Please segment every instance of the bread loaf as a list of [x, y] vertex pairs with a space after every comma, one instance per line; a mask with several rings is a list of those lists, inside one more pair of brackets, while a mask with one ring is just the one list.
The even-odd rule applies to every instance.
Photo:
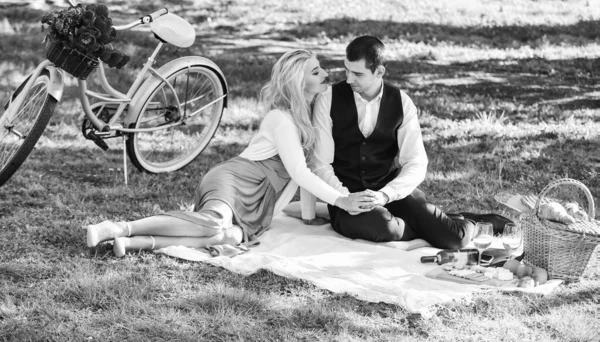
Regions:
[[556, 202], [550, 202], [546, 203], [540, 204], [539, 209], [539, 216], [546, 219], [566, 224], [571, 224], [577, 222], [574, 218], [568, 214], [565, 208], [560, 204]]

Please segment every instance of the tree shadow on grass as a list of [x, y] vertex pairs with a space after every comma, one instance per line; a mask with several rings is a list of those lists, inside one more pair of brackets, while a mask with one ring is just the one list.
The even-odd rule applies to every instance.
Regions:
[[[572, 111], [600, 108], [600, 94], [595, 87], [600, 81], [597, 71], [600, 66], [600, 59], [579, 58], [558, 60], [551, 60], [539, 58], [524, 58], [516, 60], [491, 59], [460, 63], [443, 63], [435, 61], [435, 57], [418, 55], [401, 60], [394, 60], [388, 64], [386, 76], [388, 80], [413, 94], [419, 106], [443, 97], [455, 102], [486, 102], [501, 101], [517, 106], [545, 106], [557, 111]], [[266, 57], [270, 64], [260, 73], [264, 76], [256, 78], [265, 81], [270, 67], [278, 56], [289, 49], [303, 47], [307, 42], [300, 40], [325, 36], [349, 41], [354, 35], [370, 33], [388, 39], [401, 39], [416, 42], [424, 42], [434, 46], [438, 42], [450, 41], [457, 44], [478, 45], [469, 37], [474, 36], [484, 39], [480, 45], [502, 48], [512, 48], [524, 46], [536, 47], [538, 40], [577, 45], [578, 36], [592, 41], [600, 37], [599, 21], [581, 21], [573, 25], [559, 26], [544, 26], [456, 27], [451, 26], [415, 23], [399, 23], [383, 21], [361, 21], [349, 18], [343, 18], [303, 24], [287, 31], [274, 31], [266, 35], [252, 35], [238, 41], [231, 40], [229, 44], [219, 45], [228, 60], [248, 61], [259, 56]], [[330, 73], [332, 81], [345, 79], [343, 69], [343, 47], [338, 51], [332, 51], [325, 42], [323, 46], [312, 41], [312, 47], [324, 51], [318, 55], [321, 63]], [[443, 108], [434, 108], [433, 115], [458, 119], [469, 117], [457, 110], [449, 115], [443, 112]], [[240, 78], [239, 69], [224, 71], [236, 81]], [[432, 38], [423, 40], [423, 31]], [[217, 60], [221, 58], [220, 52], [214, 56]]]
[[[442, 98], [457, 102], [491, 103], [500, 101], [516, 106], [544, 106], [553, 108], [558, 111], [600, 108], [600, 94], [596, 86], [600, 81], [600, 58], [582, 58], [549, 60], [540, 58], [524, 58], [516, 60], [494, 59], [479, 60], [467, 62], [443, 63], [432, 60], [426, 56], [415, 56], [400, 60], [393, 60], [388, 63], [386, 70], [386, 79], [405, 90], [420, 105], [427, 105]], [[307, 48], [312, 51], [317, 46], [317, 54], [322, 66], [329, 72], [331, 81], [335, 82], [345, 79], [343, 60], [343, 47], [337, 47], [341, 51], [336, 51], [325, 45], [307, 44], [301, 41], [296, 42], [278, 41], [276, 35], [269, 39], [257, 37], [245, 39], [237, 38], [230, 39], [206, 37], [200, 45], [215, 49], [211, 57], [223, 70], [231, 86], [232, 95], [255, 96], [263, 83], [267, 81], [272, 66], [281, 54], [294, 48]], [[443, 112], [443, 108], [434, 108], [433, 115], [458, 119], [467, 117], [457, 110], [451, 115]]]
[[[402, 60], [389, 61], [386, 78], [408, 92], [420, 109], [424, 109], [439, 117], [458, 119], [466, 118], [475, 114], [460, 108], [443, 108], [437, 101], [449, 101], [460, 104], [472, 102], [477, 104], [492, 105], [496, 102], [504, 102], [513, 106], [528, 106], [537, 105], [551, 107], [559, 111], [567, 110], [596, 109], [600, 107], [600, 94], [595, 87], [600, 81], [597, 71], [600, 67], [600, 58], [588, 59], [549, 60], [538, 58], [521, 59], [514, 61], [494, 59], [460, 63], [441, 64], [425, 56], [416, 56]], [[332, 51], [331, 47], [303, 41], [290, 41], [282, 40], [284, 33], [273, 33], [270, 37], [258, 36], [251, 37], [231, 35], [227, 37], [199, 36], [196, 43], [192, 48], [180, 52], [168, 47], [161, 56], [160, 64], [182, 55], [205, 55], [222, 68], [229, 85], [231, 95], [252, 98], [257, 97], [260, 87], [268, 80], [272, 66], [281, 54], [294, 48], [306, 48], [316, 51], [323, 66], [330, 71], [332, 81], [343, 80], [343, 51]], [[33, 51], [29, 48], [39, 39], [32, 35], [5, 35], [6, 43], [15, 49], [3, 49], [2, 56], [5, 61], [23, 61], [24, 65], [18, 70], [29, 69], [43, 59], [42, 45], [38, 51]], [[139, 69], [143, 61], [141, 57], [150, 51], [155, 41], [145, 32], [128, 32], [119, 40], [134, 41], [135, 53], [126, 71]], [[14, 68], [4, 68], [0, 73], [5, 79], [10, 79], [15, 72]], [[580, 24], [563, 30], [577, 32], [587, 25]], [[355, 31], [340, 24], [340, 29], [348, 34]], [[377, 22], [360, 22], [366, 27], [373, 25], [378, 26]], [[595, 37], [596, 31], [590, 30], [585, 34]], [[10, 87], [0, 85], [3, 91], [10, 92]], [[443, 32], [448, 27], [439, 27], [438, 31]], [[482, 28], [484, 36], [490, 28]], [[555, 33], [561, 35], [560, 26]], [[327, 24], [335, 27], [335, 21]], [[405, 24], [412, 27], [418, 24]], [[300, 32], [299, 38], [305, 38]], [[600, 116], [596, 116], [595, 120], [600, 120]]]
[[[545, 119], [549, 116], [561, 116], [563, 111], [587, 110], [600, 108], [600, 94], [597, 90], [600, 77], [595, 71], [600, 65], [600, 59], [547, 60], [536, 58], [531, 58], [508, 64], [503, 60], [486, 60], [464, 63], [439, 64], [415, 59], [390, 61], [386, 68], [386, 80], [406, 91], [420, 110], [424, 110], [437, 117], [455, 119], [473, 118], [475, 114], [494, 109], [505, 111], [507, 116], [520, 116], [521, 120], [538, 119]], [[322, 65], [330, 70], [330, 78], [332, 82], [340, 81], [345, 79], [342, 61], [321, 55]], [[600, 115], [590, 118], [595, 121], [600, 121]]]
[[429, 96], [440, 94], [468, 96], [473, 98], [486, 97], [529, 105], [560, 99], [565, 99], [563, 105], [573, 108], [589, 107], [596, 108], [600, 107], [600, 103], [590, 99], [577, 105], [576, 100], [582, 100], [576, 97], [587, 93], [594, 94], [589, 96], [600, 96], [594, 93], [596, 84], [600, 81], [595, 74], [595, 67], [600, 65], [600, 59], [545, 60], [537, 58], [519, 60], [517, 63], [506, 64], [504, 60], [489, 60], [441, 65], [420, 61], [391, 61], [387, 67], [389, 79], [396, 81], [402, 87], [414, 91], [418, 91]]
[[7, 262], [3, 263], [0, 263], [0, 280], [9, 281], [13, 283], [31, 283], [31, 282], [54, 278], [58, 272], [47, 264], [43, 263], [31, 263], [25, 264], [17, 262]]
[[456, 26], [425, 23], [369, 20], [360, 20], [352, 18], [337, 18], [301, 24], [294, 28], [284, 31], [274, 31], [270, 33], [275, 37], [279, 36], [284, 39], [291, 36], [301, 39], [327, 37], [331, 39], [346, 39], [352, 36], [367, 34], [394, 40], [401, 39], [409, 42], [430, 44], [449, 43], [463, 46], [468, 45], [499, 48], [517, 48], [525, 46], [537, 46], [550, 43], [559, 45], [568, 41], [574, 45], [583, 45], [600, 37], [600, 20], [582, 20], [572, 25], [516, 25], [494, 26]]
[[[593, 195], [600, 193], [600, 158], [597, 153], [600, 149], [600, 141], [596, 139], [570, 138], [553, 133], [542, 133], [518, 139], [504, 139], [500, 137], [471, 137], [466, 143], [454, 144], [452, 138], [439, 137], [426, 144], [430, 163], [427, 171], [432, 177], [420, 186], [426, 193], [431, 195], [429, 200], [449, 211], [473, 209], [479, 211], [504, 211], [510, 215], [515, 214], [495, 201], [494, 197], [501, 192], [525, 195], [537, 195], [548, 183], [561, 178], [573, 178], [587, 186]], [[587, 201], [580, 191], [571, 198], [582, 206], [587, 206]], [[600, 210], [600, 203], [595, 202], [595, 211]]]
[[[539, 120], [548, 115], [561, 115], [562, 111], [592, 110], [600, 108], [600, 93], [597, 89], [600, 79], [600, 75], [596, 71], [600, 66], [600, 58], [592, 59], [547, 60], [539, 58], [522, 59], [508, 64], [505, 60], [485, 60], [463, 63], [440, 64], [415, 58], [400, 61], [396, 60], [388, 62], [385, 76], [388, 81], [406, 91], [420, 109], [442, 118], [461, 119], [474, 116], [477, 112], [486, 111], [492, 108], [507, 111], [507, 115], [525, 114], [524, 120], [528, 120], [530, 115], [536, 115]], [[267, 81], [273, 64], [283, 52], [276, 53], [263, 51], [264, 46], [258, 42], [252, 47], [243, 48], [243, 53], [238, 51], [234, 44], [222, 52], [211, 57], [222, 69], [229, 83], [232, 96], [255, 97], [263, 84]], [[331, 82], [345, 80], [342, 57], [329, 54], [317, 54], [322, 66], [328, 71]], [[453, 106], [444, 108], [443, 102], [451, 102]], [[600, 120], [600, 116], [594, 116], [591, 120]]]
[[[133, 218], [131, 214], [144, 213], [143, 204], [154, 203], [166, 208], [172, 208], [179, 201], [193, 201], [194, 191], [205, 173], [215, 165], [238, 154], [242, 148], [239, 144], [219, 144], [209, 145], [201, 155], [184, 168], [175, 172], [159, 174], [151, 174], [137, 170], [128, 160], [128, 171], [129, 187], [125, 186], [122, 161], [123, 153], [121, 149], [112, 149], [104, 152], [94, 146], [80, 148], [88, 143], [82, 142], [77, 148], [67, 147], [56, 148], [47, 146], [35, 148], [18, 170], [2, 187], [0, 194], [0, 217], [4, 220], [15, 220], [23, 210], [42, 211], [53, 207], [55, 218], [72, 218], [74, 209], [68, 206], [83, 207], [95, 213], [98, 208], [105, 215], [128, 217]], [[39, 219], [44, 220], [48, 218], [40, 213]], [[92, 207], [86, 206], [93, 203]]]
[[548, 310], [554, 308], [577, 303], [584, 304], [594, 303], [598, 304], [598, 295], [600, 295], [600, 288], [597, 286], [581, 284], [577, 284], [571, 288], [562, 292], [559, 294], [552, 296], [541, 298], [541, 303], [532, 309], [532, 314], [543, 311], [544, 308]]
[[[241, 328], [246, 336], [259, 336], [267, 340], [286, 340], [290, 333], [303, 336], [307, 334], [314, 339], [324, 335], [333, 336], [344, 334], [361, 337], [372, 337], [375, 332], [369, 323], [361, 324], [361, 320], [350, 317], [344, 312], [355, 312], [368, 320], [371, 316], [387, 317], [406, 311], [397, 305], [364, 302], [347, 295], [333, 293], [319, 288], [302, 280], [282, 277], [265, 270], [260, 270], [256, 273], [245, 277], [237, 276], [243, 283], [241, 288], [235, 285], [235, 289], [220, 285], [218, 292], [210, 291], [190, 299], [174, 301], [173, 305], [176, 310], [205, 318], [210, 325], [219, 326], [223, 336], [235, 336]], [[407, 329], [401, 324], [394, 324], [377, 330], [377, 334], [384, 336], [391, 334], [398, 335], [407, 335]], [[323, 293], [321, 299], [298, 302], [294, 300], [304, 296], [307, 289]], [[276, 302], [277, 306], [269, 305]]]

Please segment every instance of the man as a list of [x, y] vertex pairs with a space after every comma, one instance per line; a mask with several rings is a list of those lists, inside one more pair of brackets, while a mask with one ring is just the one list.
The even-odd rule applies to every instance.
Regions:
[[[450, 218], [438, 208], [426, 202], [424, 194], [416, 188], [425, 178], [428, 161], [424, 147], [416, 107], [408, 96], [396, 87], [383, 81], [386, 61], [384, 44], [377, 37], [363, 36], [355, 39], [347, 46], [344, 64], [347, 79], [332, 86], [316, 100], [314, 111], [314, 121], [317, 127], [319, 137], [313, 161], [314, 173], [344, 194], [365, 191], [372, 195], [372, 204], [368, 206], [370, 211], [363, 213], [350, 213], [328, 205], [331, 222], [335, 231], [347, 237], [379, 242], [388, 241], [402, 241], [422, 238], [438, 248], [460, 248], [469, 243], [474, 228], [473, 223], [460, 217]], [[310, 201], [304, 191], [302, 200], [304, 209]]]

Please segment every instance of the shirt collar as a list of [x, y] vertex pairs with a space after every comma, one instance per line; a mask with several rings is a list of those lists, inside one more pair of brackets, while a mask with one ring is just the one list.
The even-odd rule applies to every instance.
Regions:
[[354, 96], [355, 100], [357, 100], [361, 101], [365, 103], [371, 103], [376, 101], [380, 101], [382, 97], [383, 93], [383, 88], [384, 90], [383, 83], [383, 79], [381, 82], [380, 90], [378, 94], [373, 100], [369, 101], [365, 100], [361, 95], [356, 92], [353, 91]]

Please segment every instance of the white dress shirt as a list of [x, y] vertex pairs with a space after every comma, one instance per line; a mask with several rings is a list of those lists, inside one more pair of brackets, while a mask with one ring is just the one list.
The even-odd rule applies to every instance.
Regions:
[[380, 104], [381, 99], [383, 94], [383, 87], [381, 87], [379, 92], [377, 96], [370, 101], [365, 100], [359, 93], [353, 92], [355, 103], [357, 108], [358, 118], [358, 122], [359, 128], [365, 138], [367, 138], [373, 131], [375, 127], [377, 121]]
[[[400, 91], [404, 114], [403, 121], [397, 132], [397, 140], [399, 151], [396, 161], [401, 168], [399, 175], [380, 190], [388, 196], [390, 202], [402, 199], [412, 193], [425, 178], [426, 174], [428, 161], [424, 146], [416, 108], [411, 99], [404, 92]], [[330, 114], [332, 99], [332, 91], [330, 86], [325, 92], [319, 95], [315, 104], [313, 121], [317, 129], [317, 143], [311, 167], [316, 175], [343, 194], [349, 194], [348, 190], [335, 175], [332, 165], [334, 158], [335, 145], [332, 134], [332, 120]], [[378, 95], [372, 101], [366, 101], [357, 93], [353, 92], [357, 110], [359, 127], [364, 136], [368, 137], [373, 131], [377, 122], [380, 104], [383, 92], [383, 83]], [[302, 216], [306, 219], [314, 218], [314, 197], [302, 190]]]

